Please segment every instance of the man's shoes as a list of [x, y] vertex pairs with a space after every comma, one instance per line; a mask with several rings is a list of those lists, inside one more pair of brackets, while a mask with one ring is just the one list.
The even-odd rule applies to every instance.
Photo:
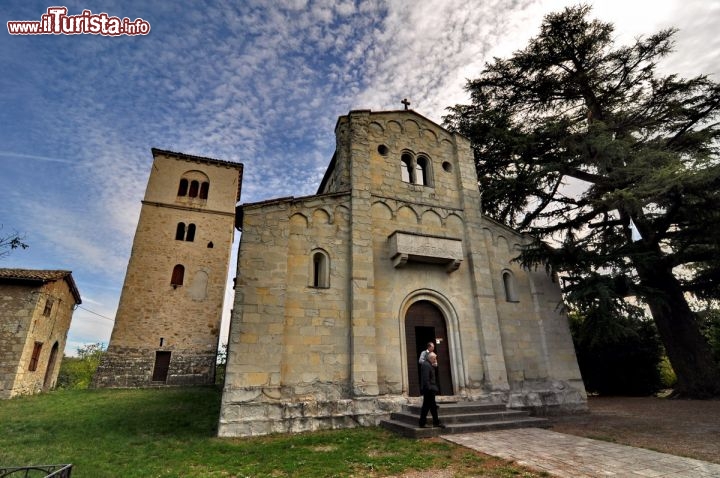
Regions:
[[426, 427], [425, 423], [420, 422], [419, 424], [419, 428], [426, 428]]
[[446, 425], [442, 423], [436, 423], [438, 424], [433, 424], [433, 427], [444, 428], [446, 428]]

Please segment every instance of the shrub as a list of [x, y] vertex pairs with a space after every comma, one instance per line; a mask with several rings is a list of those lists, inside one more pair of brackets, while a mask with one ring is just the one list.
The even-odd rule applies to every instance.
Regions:
[[584, 317], [577, 313], [570, 314], [572, 333], [579, 365], [587, 392], [603, 395], [619, 395], [640, 396], [653, 394], [664, 387], [660, 371], [660, 364], [663, 352], [654, 323], [645, 317], [632, 315], [610, 319], [605, 317]]
[[720, 367], [720, 308], [709, 307], [698, 312], [697, 315], [701, 331], [710, 345], [714, 360]]
[[659, 365], [660, 371], [661, 381], [663, 388], [673, 388], [677, 380], [676, 375], [671, 365], [667, 356], [663, 356]]
[[100, 343], [86, 345], [77, 349], [78, 357], [72, 357], [64, 356], [63, 359], [57, 381], [57, 388], [74, 389], [85, 389], [89, 387], [92, 381], [92, 378], [105, 352], [104, 344]]

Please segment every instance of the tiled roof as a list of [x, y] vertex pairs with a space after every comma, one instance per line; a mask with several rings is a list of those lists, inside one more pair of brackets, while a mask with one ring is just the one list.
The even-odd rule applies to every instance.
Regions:
[[77, 305], [81, 303], [81, 299], [80, 294], [71, 275], [71, 271], [63, 270], [47, 270], [25, 269], [18, 269], [0, 268], [0, 280], [4, 280], [25, 281], [46, 283], [63, 279], [66, 280], [76, 301]]

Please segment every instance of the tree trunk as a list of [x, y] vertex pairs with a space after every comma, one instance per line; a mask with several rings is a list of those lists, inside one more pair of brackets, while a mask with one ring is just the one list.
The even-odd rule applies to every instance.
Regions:
[[676, 394], [683, 397], [700, 399], [720, 396], [720, 369], [713, 359], [709, 345], [700, 332], [695, 315], [690, 308], [677, 279], [665, 265], [659, 255], [653, 265], [649, 260], [636, 265], [641, 284], [653, 291], [652, 295], [643, 298], [648, 304], [670, 362], [677, 376]]

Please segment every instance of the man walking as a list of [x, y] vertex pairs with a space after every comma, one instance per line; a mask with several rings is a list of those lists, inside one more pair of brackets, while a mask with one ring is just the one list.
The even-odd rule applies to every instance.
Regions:
[[440, 422], [438, 416], [438, 409], [435, 397], [439, 390], [437, 379], [437, 356], [434, 352], [430, 352], [426, 358], [428, 359], [421, 364], [421, 385], [420, 389], [423, 396], [423, 401], [419, 423], [419, 427], [422, 428], [426, 425], [428, 410], [431, 414], [433, 419], [433, 427], [445, 427]]

